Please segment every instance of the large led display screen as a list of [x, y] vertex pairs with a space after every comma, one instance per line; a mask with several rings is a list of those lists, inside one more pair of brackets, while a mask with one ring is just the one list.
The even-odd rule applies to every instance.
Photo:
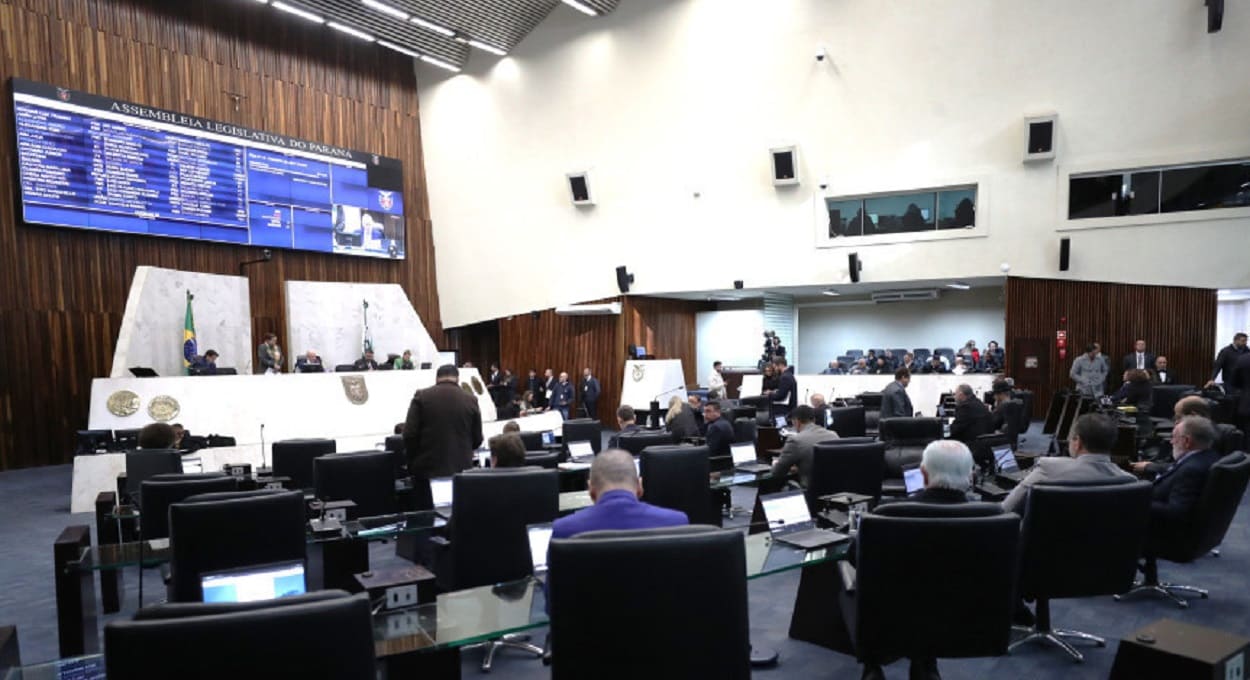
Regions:
[[401, 161], [394, 159], [38, 83], [12, 79], [22, 218], [25, 223], [383, 258], [403, 258], [406, 251]]

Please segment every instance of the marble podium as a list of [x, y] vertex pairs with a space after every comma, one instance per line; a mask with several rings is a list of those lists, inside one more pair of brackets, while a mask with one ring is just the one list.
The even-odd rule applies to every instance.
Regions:
[[[927, 375], [913, 375], [906, 390], [914, 408], [927, 416], [935, 416], [940, 395], [952, 392], [959, 384], [968, 383], [980, 398], [983, 392], [990, 391], [994, 380], [1000, 376], [989, 374], [967, 374], [963, 375], [941, 374]], [[892, 375], [817, 375], [796, 375], [800, 403], [809, 403], [811, 393], [823, 393], [827, 399], [838, 398], [850, 398], [865, 392], [879, 392], [894, 379]], [[745, 396], [759, 395], [762, 390], [762, 375], [744, 375], [740, 395]]]
[[649, 410], [651, 401], [659, 401], [662, 409], [666, 409], [672, 396], [680, 396], [684, 401], [687, 397], [682, 360], [629, 360], [625, 362], [620, 403], [642, 411]]

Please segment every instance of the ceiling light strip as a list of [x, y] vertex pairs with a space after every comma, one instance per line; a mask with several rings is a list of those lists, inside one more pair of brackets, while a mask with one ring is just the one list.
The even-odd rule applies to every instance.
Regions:
[[280, 10], [314, 23], [321, 24], [326, 24], [325, 19], [318, 15], [288, 4], [279, 0], [275, 0], [271, 3], [273, 7]]
[[377, 39], [370, 34], [346, 25], [334, 21], [330, 21], [326, 23], [330, 28], [368, 42], [373, 42]]
[[589, 16], [597, 16], [598, 12], [594, 9], [583, 3], [578, 0], [562, 0], [563, 3]]
[[408, 13], [377, 0], [361, 0], [364, 5], [374, 10], [398, 19], [402, 21], [408, 21], [410, 17]]
[[419, 17], [413, 16], [410, 20], [412, 23], [432, 31], [439, 33], [448, 37], [455, 37], [455, 32], [438, 24], [428, 21]]

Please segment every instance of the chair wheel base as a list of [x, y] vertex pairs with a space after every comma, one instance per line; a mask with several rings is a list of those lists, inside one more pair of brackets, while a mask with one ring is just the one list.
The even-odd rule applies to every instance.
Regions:
[[1190, 604], [1188, 600], [1178, 595], [1173, 590], [1191, 594], [1203, 599], [1209, 599], [1209, 591], [1192, 586], [1161, 582], [1157, 583], [1140, 582], [1134, 585], [1128, 592], [1113, 597], [1117, 602], [1144, 593], [1151, 593], [1169, 600], [1182, 609], [1187, 609]]
[[1066, 653], [1077, 663], [1081, 663], [1084, 659], [1083, 655], [1064, 638], [1069, 638], [1093, 643], [1098, 647], [1106, 647], [1106, 639], [1083, 632], [1059, 629], [1047, 630], [1039, 630], [1034, 627], [1013, 626], [1014, 631], [1026, 633], [1024, 637], [1008, 645], [1008, 654], [1026, 643], [1035, 642], [1040, 642], [1056, 646]]
[[780, 656], [778, 650], [767, 648], [760, 648], [752, 647], [750, 653], [750, 665], [754, 668], [764, 668], [774, 666], [778, 664]]

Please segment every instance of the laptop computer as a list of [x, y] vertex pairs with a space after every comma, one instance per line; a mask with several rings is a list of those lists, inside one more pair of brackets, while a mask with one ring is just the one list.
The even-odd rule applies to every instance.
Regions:
[[1025, 475], [1023, 471], [1019, 469], [1014, 453], [1009, 445], [1005, 445], [991, 449], [994, 456], [996, 473], [996, 477], [1001, 479], [1013, 485], [1019, 483]]
[[740, 471], [752, 473], [760, 473], [770, 471], [772, 466], [758, 460], [754, 443], [747, 442], [743, 443], [731, 444], [730, 449], [734, 468]]
[[129, 370], [134, 377], [142, 378], [159, 377], [156, 371], [149, 367], [135, 366], [137, 367], [130, 367]]
[[579, 462], [588, 462], [594, 458], [594, 451], [589, 441], [573, 441], [568, 443], [568, 449], [571, 460]]
[[787, 417], [783, 415], [779, 415], [774, 418], [775, 427], [780, 430], [781, 429], [785, 429], [787, 426]]
[[541, 432], [542, 442], [542, 446], [547, 447], [553, 445], [555, 441], [554, 431], [547, 430]]
[[759, 497], [773, 539], [787, 544], [806, 549], [812, 549], [835, 544], [848, 540], [850, 536], [829, 530], [816, 528], [809, 512], [803, 490], [789, 491]]
[[449, 507], [452, 505], [453, 497], [453, 479], [449, 477], [447, 478], [438, 478], [429, 480], [430, 488], [434, 508]]
[[306, 593], [304, 562], [300, 561], [290, 561], [201, 574], [202, 601], [207, 602], [225, 602], [234, 603], [266, 600]]
[[903, 477], [907, 496], [924, 489], [924, 477], [919, 465], [915, 463], [903, 466]]
[[537, 577], [543, 576], [547, 570], [547, 562], [548, 548], [552, 535], [553, 527], [552, 523], [542, 523], [527, 526], [527, 533], [532, 564], [532, 573]]

